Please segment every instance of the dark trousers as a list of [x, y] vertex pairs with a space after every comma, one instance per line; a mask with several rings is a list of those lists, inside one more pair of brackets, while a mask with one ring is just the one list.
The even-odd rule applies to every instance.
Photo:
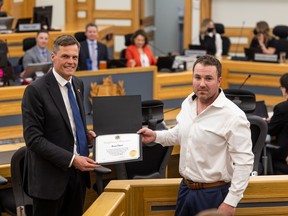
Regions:
[[73, 170], [71, 175], [66, 189], [63, 195], [57, 200], [49, 200], [34, 198], [33, 201], [33, 208], [34, 216], [81, 216], [83, 211], [83, 207], [85, 199], [86, 188], [85, 183], [83, 176], [79, 170], [72, 168]]
[[191, 216], [195, 215], [200, 212], [207, 209], [218, 208], [224, 200], [228, 192], [228, 190], [230, 186], [230, 184], [225, 185], [213, 188], [201, 189], [193, 190], [188, 188], [182, 180], [178, 192], [178, 197], [177, 201], [176, 206], [175, 216]]

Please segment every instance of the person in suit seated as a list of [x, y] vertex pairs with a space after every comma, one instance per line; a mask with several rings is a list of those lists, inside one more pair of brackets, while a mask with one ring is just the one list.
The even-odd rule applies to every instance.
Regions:
[[144, 30], [140, 29], [139, 29], [132, 35], [131, 40], [131, 45], [127, 47], [125, 55], [127, 60], [127, 67], [134, 67], [156, 65], [157, 59], [154, 57], [152, 52], [148, 44], [148, 37]]
[[49, 32], [46, 30], [41, 30], [37, 32], [36, 39], [36, 45], [26, 51], [23, 57], [23, 66], [24, 70], [20, 75], [20, 77], [25, 77], [26, 69], [29, 63], [46, 63], [51, 62], [51, 51], [47, 48], [49, 40]]
[[288, 169], [288, 116], [288, 73], [286, 73], [281, 76], [280, 81], [280, 89], [284, 98], [285, 101], [282, 102], [276, 105], [273, 110], [273, 115], [271, 118], [266, 121], [270, 122], [268, 124], [268, 134], [275, 137], [276, 144], [280, 147], [280, 148], [271, 152], [273, 161], [278, 161], [282, 162], [287, 163], [287, 171]]
[[254, 48], [259, 49], [259, 52], [261, 52], [265, 54], [274, 54], [276, 51], [277, 41], [269, 32], [269, 26], [267, 22], [265, 21], [260, 21], [256, 23], [256, 26], [253, 32], [254, 33], [254, 37], [251, 42], [250, 44], [250, 48]]
[[85, 30], [86, 40], [82, 41], [80, 44], [81, 46], [79, 56], [79, 61], [78, 70], [98, 70], [99, 68], [99, 62], [102, 61], [108, 61], [109, 57], [108, 56], [108, 51], [107, 46], [102, 43], [101, 44], [98, 40], [98, 28], [96, 24], [94, 23], [88, 23], [85, 28]]
[[81, 216], [83, 211], [83, 206], [85, 198], [86, 188], [90, 186], [90, 179], [89, 172], [100, 166], [93, 160], [89, 156], [89, 152], [88, 145], [93, 143], [93, 140], [96, 136], [95, 132], [86, 130], [86, 124], [83, 98], [84, 90], [84, 85], [81, 79], [74, 76], [76, 70], [78, 65], [78, 58], [80, 46], [79, 42], [72, 35], [62, 35], [55, 39], [51, 56], [53, 64], [51, 71], [27, 86], [24, 93], [22, 103], [22, 114], [24, 133], [24, 137], [27, 148], [25, 159], [24, 178], [24, 189], [29, 196], [33, 198], [33, 216], [58, 216], [62, 215], [77, 216]]
[[200, 32], [200, 45], [207, 50], [207, 54], [219, 56], [223, 55], [222, 54], [222, 41], [221, 36], [218, 32], [217, 34], [216, 32], [213, 20], [207, 18], [202, 21]]

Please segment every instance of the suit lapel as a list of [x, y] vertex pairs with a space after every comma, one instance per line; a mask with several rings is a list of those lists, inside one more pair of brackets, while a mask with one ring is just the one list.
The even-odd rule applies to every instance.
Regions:
[[58, 85], [57, 81], [54, 76], [51, 70], [47, 73], [46, 77], [48, 88], [48, 90], [52, 99], [53, 99], [55, 105], [61, 114], [65, 122], [71, 133], [72, 133], [72, 130], [70, 124], [69, 118], [67, 112], [62, 96], [61, 92]]

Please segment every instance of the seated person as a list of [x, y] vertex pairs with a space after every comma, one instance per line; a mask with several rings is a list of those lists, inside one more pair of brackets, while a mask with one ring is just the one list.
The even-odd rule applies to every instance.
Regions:
[[251, 48], [260, 48], [264, 54], [274, 54], [276, 51], [277, 40], [272, 36], [270, 35], [269, 30], [269, 26], [267, 22], [263, 21], [260, 21], [256, 23], [256, 26], [253, 33], [255, 35], [251, 42], [250, 47]]
[[273, 161], [280, 161], [287, 164], [288, 167], [288, 100], [287, 102], [288, 96], [288, 73], [281, 75], [280, 82], [280, 88], [285, 101], [282, 102], [276, 105], [273, 110], [273, 115], [270, 120], [268, 124], [268, 132], [271, 136], [275, 136], [276, 140], [276, 143], [280, 148], [271, 152]]
[[206, 49], [207, 50], [207, 54], [219, 56], [223, 55], [222, 54], [222, 41], [221, 36], [218, 32], [217, 34], [216, 32], [213, 20], [209, 19], [204, 19], [201, 25], [200, 34], [200, 45]]
[[148, 37], [145, 32], [146, 31], [139, 29], [141, 30], [138, 30], [132, 35], [131, 40], [131, 45], [127, 47], [125, 55], [127, 60], [127, 67], [134, 67], [156, 65], [157, 60], [156, 59], [153, 55], [153, 54], [148, 44]]
[[24, 71], [20, 74], [20, 78], [21, 77], [25, 76], [25, 70], [30, 63], [37, 63], [52, 62], [51, 59], [51, 51], [47, 48], [49, 39], [49, 35], [48, 31], [44, 30], [39, 30], [41, 31], [37, 32], [36, 39], [36, 45], [31, 48], [25, 52], [23, 59], [23, 65]]
[[88, 23], [85, 28], [85, 30], [86, 40], [85, 40], [80, 43], [80, 50], [79, 57], [78, 70], [98, 70], [99, 68], [99, 62], [102, 61], [108, 61], [109, 57], [108, 56], [108, 51], [107, 46], [102, 43], [101, 44], [98, 40], [98, 28], [96, 24], [94, 23]]

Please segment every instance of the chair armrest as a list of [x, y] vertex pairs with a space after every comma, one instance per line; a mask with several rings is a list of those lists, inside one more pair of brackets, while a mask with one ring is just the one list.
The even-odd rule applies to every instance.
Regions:
[[0, 174], [0, 185], [4, 185], [8, 183], [8, 180], [2, 176]]

